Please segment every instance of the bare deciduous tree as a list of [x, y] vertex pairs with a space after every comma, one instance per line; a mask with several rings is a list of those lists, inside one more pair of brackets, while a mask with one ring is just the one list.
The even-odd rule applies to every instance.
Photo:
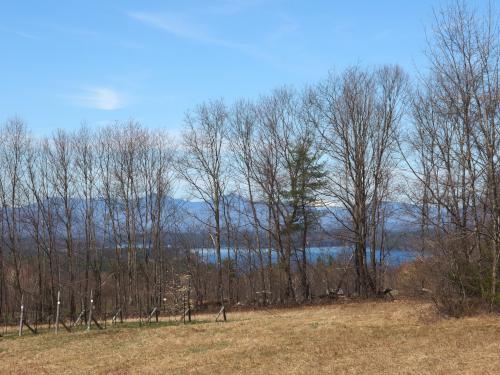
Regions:
[[223, 154], [226, 140], [227, 124], [227, 111], [223, 101], [215, 101], [199, 106], [195, 112], [186, 116], [186, 129], [183, 135], [184, 152], [178, 162], [178, 171], [188, 184], [196, 198], [203, 200], [210, 207], [212, 221], [209, 225], [217, 258], [217, 297], [223, 306], [224, 304], [221, 247], [222, 198], [226, 187], [227, 169]]

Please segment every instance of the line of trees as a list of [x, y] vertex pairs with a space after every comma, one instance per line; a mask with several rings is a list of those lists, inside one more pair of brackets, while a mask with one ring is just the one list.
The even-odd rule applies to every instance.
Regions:
[[413, 126], [409, 133], [409, 149], [413, 151], [411, 161], [408, 157], [406, 162], [417, 179], [417, 201], [421, 210], [421, 229], [422, 247], [434, 249], [439, 260], [433, 266], [435, 273], [449, 276], [442, 279], [439, 288], [443, 291], [441, 299], [451, 311], [458, 313], [469, 310], [472, 304], [487, 300], [492, 308], [500, 302], [498, 291], [498, 266], [500, 254], [500, 116], [500, 32], [497, 21], [498, 15], [489, 9], [485, 16], [469, 9], [464, 4], [441, 10], [435, 14], [434, 38], [427, 53], [430, 64], [430, 72], [414, 95], [411, 107]]
[[[127, 306], [139, 303], [139, 285], [142, 281], [153, 302], [161, 292], [157, 290], [164, 285], [164, 253], [160, 252], [162, 235], [175, 211], [170, 205], [169, 197], [173, 174], [173, 152], [167, 145], [170, 139], [163, 133], [147, 130], [134, 122], [112, 126], [95, 133], [84, 126], [76, 132], [57, 131], [51, 138], [35, 139], [28, 134], [25, 125], [18, 119], [8, 120], [2, 129], [1, 155], [2, 173], [0, 187], [2, 209], [1, 256], [1, 283], [2, 308], [12, 307], [9, 303], [17, 304], [24, 293], [34, 301], [40, 314], [51, 313], [59, 290], [63, 290], [71, 318], [88, 305], [87, 296], [93, 286], [95, 300], [100, 301], [101, 287], [106, 281], [115, 285], [112, 297], [116, 306]], [[150, 249], [143, 252], [140, 264], [137, 253], [142, 249]], [[102, 280], [103, 272], [113, 280]]]
[[[254, 101], [241, 100], [229, 106], [222, 100], [208, 101], [187, 114], [181, 139], [170, 138], [164, 131], [153, 131], [132, 120], [95, 130], [84, 126], [73, 132], [61, 130], [46, 138], [33, 137], [19, 118], [8, 120], [0, 129], [0, 317], [14, 312], [22, 299], [41, 319], [53, 314], [59, 290], [67, 315], [74, 320], [88, 306], [91, 289], [99, 311], [120, 308], [131, 314], [176, 302], [189, 279], [189, 294], [197, 308], [228, 303], [269, 304], [307, 301], [320, 296], [346, 293], [363, 297], [378, 296], [398, 282], [398, 269], [392, 269], [385, 259], [396, 237], [387, 223], [392, 216], [390, 201], [401, 200], [413, 203], [408, 213], [414, 215], [413, 237], [407, 236], [407, 244], [422, 255], [404, 274], [414, 288], [431, 289], [437, 303], [456, 315], [486, 303], [491, 310], [499, 306], [498, 276], [500, 251], [500, 80], [500, 33], [492, 9], [485, 16], [459, 4], [437, 13], [428, 52], [430, 70], [414, 86], [403, 69], [393, 64], [371, 69], [354, 66], [300, 91], [284, 86]], [[349, 247], [353, 254], [311, 261], [308, 249], [326, 239]], [[202, 203], [203, 210], [193, 211], [188, 203], [172, 198], [182, 192]], [[336, 226], [325, 227], [325, 217], [333, 218]], [[210, 260], [203, 258], [203, 251], [216, 255]]]

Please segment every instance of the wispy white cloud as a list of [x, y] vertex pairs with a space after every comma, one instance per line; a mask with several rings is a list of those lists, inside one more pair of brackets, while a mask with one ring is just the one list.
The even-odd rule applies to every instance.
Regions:
[[392, 30], [390, 29], [383, 29], [371, 35], [371, 39], [375, 41], [382, 41], [387, 40], [387, 39], [392, 37], [397, 34]]
[[277, 24], [274, 30], [271, 31], [268, 36], [268, 40], [273, 43], [280, 43], [284, 39], [289, 38], [295, 34], [299, 31], [300, 27], [299, 23], [294, 19], [290, 17], [285, 15], [281, 15], [280, 20]]
[[34, 40], [38, 40], [41, 38], [37, 36], [32, 34], [20, 31], [14, 31], [15, 34], [21, 37], [28, 39]]
[[116, 90], [108, 87], [88, 87], [82, 89], [81, 93], [70, 97], [74, 104], [84, 107], [105, 110], [114, 110], [123, 108], [125, 104], [124, 95]]
[[23, 31], [0, 27], [0, 32], [4, 32], [8, 33], [13, 34], [26, 39], [37, 40], [41, 39], [39, 36], [29, 33]]
[[224, 44], [224, 42], [213, 38], [209, 36], [207, 31], [202, 29], [199, 25], [195, 25], [190, 23], [180, 15], [152, 13], [153, 12], [126, 12], [129, 17], [149, 26], [160, 29], [178, 37], [186, 38], [208, 43], [220, 44]]
[[75, 27], [71, 26], [56, 24], [52, 24], [47, 27], [59, 33], [68, 34], [87, 38], [91, 38], [95, 39], [103, 36], [98, 32], [98, 31], [86, 28]]
[[210, 32], [199, 25], [189, 21], [180, 15], [164, 14], [145, 12], [127, 12], [128, 16], [144, 24], [161, 30], [178, 37], [198, 42], [235, 50], [254, 57], [264, 58], [268, 58], [268, 55], [254, 45], [236, 42], [222, 38], [213, 36]]
[[51, 30], [64, 35], [70, 35], [71, 37], [102, 44], [112, 45], [129, 49], [140, 49], [144, 48], [143, 44], [127, 39], [119, 37], [118, 38], [111, 34], [102, 31], [94, 30], [87, 28], [81, 28], [64, 25], [56, 24], [48, 26]]
[[214, 14], [227, 15], [234, 15], [242, 12], [251, 8], [254, 8], [265, 3], [269, 4], [270, 0], [220, 0], [222, 1], [210, 3], [207, 7], [207, 11], [208, 11]]

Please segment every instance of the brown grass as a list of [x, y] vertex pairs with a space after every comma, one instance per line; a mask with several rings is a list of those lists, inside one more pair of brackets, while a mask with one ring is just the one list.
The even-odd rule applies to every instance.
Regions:
[[141, 328], [114, 328], [101, 331], [70, 333], [32, 335], [28, 333], [21, 338], [0, 338], [0, 374], [247, 374], [483, 374], [498, 374], [500, 370], [500, 317], [484, 316], [460, 319], [442, 319], [436, 316], [430, 304], [413, 301], [398, 301], [393, 303], [381, 302], [352, 303], [333, 306], [307, 307], [296, 309], [229, 313], [228, 323], [213, 323], [207, 316], [196, 318], [203, 321], [198, 324]]

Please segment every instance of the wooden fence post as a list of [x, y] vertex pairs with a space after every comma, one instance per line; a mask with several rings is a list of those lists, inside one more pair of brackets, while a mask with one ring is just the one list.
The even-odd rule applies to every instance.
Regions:
[[150, 324], [154, 314], [155, 318], [156, 316], [156, 321], [158, 324], [158, 308], [156, 307], [154, 307], [150, 313], [148, 319], [148, 323]]
[[223, 320], [225, 321], [227, 320], [226, 315], [226, 311], [224, 306], [222, 306], [216, 317], [215, 321], [218, 322], [219, 320], [220, 315], [222, 314], [223, 316]]
[[188, 317], [188, 321], [191, 322], [191, 306], [190, 302], [191, 294], [191, 277], [189, 274], [188, 281], [187, 299], [187, 301]]
[[142, 327], [142, 300], [143, 299], [139, 298], [139, 326]]
[[55, 334], [58, 334], [59, 323], [60, 305], [60, 291], [59, 289], [57, 296], [56, 316], [55, 327]]
[[21, 299], [21, 308], [20, 313], [19, 330], [19, 336], [22, 336], [23, 328], [24, 310], [24, 303], [23, 305], [24, 299], [22, 294]]
[[72, 325], [73, 326], [78, 326], [76, 325], [81, 324], [86, 323], [85, 318], [85, 313], [87, 312], [83, 308], [79, 315], [77, 319]]
[[87, 326], [87, 331], [90, 331], [92, 318], [93, 302], [93, 291], [91, 288], [90, 297], [89, 314]]
[[182, 318], [184, 325], [186, 322], [185, 318], [186, 316], [186, 307], [185, 298], [185, 294], [183, 291], [182, 297], [182, 301], [183, 305], [182, 309], [183, 313]]
[[123, 323], [123, 319], [122, 310], [120, 307], [114, 315], [112, 319], [112, 325], [116, 325], [118, 317], [120, 318], [120, 323]]

